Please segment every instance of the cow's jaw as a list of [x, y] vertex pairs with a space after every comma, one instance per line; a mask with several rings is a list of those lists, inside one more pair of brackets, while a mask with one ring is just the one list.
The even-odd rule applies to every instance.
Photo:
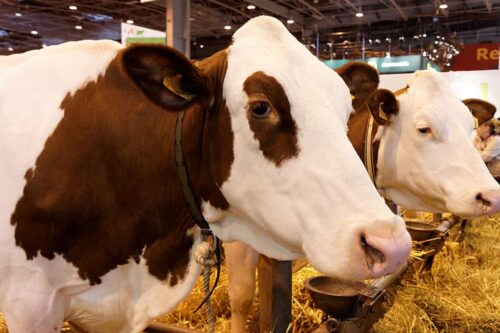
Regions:
[[[453, 94], [442, 77], [435, 73], [426, 71], [417, 74], [410, 80], [407, 92], [399, 97], [400, 113], [391, 119], [391, 123], [387, 126], [380, 127], [377, 136], [381, 140], [377, 168], [377, 185], [385, 197], [408, 209], [435, 212], [450, 212], [458, 215], [471, 217], [497, 212], [500, 199], [499, 186], [490, 174], [473, 145], [470, 137], [473, 127], [473, 120], [467, 108]], [[432, 133], [427, 135], [418, 132], [419, 126], [430, 126]], [[478, 200], [479, 194], [488, 198]]]

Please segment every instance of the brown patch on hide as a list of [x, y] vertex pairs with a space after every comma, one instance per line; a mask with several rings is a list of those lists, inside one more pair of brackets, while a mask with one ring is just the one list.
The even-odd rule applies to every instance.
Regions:
[[[36, 161], [35, 172], [26, 172], [26, 185], [10, 221], [15, 227], [16, 244], [24, 250], [29, 260], [40, 255], [51, 260], [58, 253], [76, 267], [82, 279], [88, 279], [91, 285], [100, 283], [103, 275], [131, 260], [137, 261], [142, 254], [151, 274], [162, 280], [170, 279], [170, 284], [174, 285], [185, 276], [193, 240], [186, 232], [194, 226], [176, 173], [173, 150], [174, 131], [177, 113], [159, 106], [148, 99], [123, 69], [122, 50], [108, 67], [105, 73], [95, 81], [87, 83], [72, 95], [68, 94], [60, 105], [65, 115], [47, 141]], [[220, 184], [228, 177], [232, 158], [232, 133], [226, 109], [222, 108], [206, 119], [208, 113], [203, 104], [195, 103], [187, 107], [183, 130], [183, 147], [188, 174], [196, 197], [203, 196], [221, 208], [227, 208], [228, 204], [214, 183], [206, 167], [209, 154], [204, 151], [207, 123], [213, 122], [215, 127], [220, 126], [220, 132], [214, 136], [214, 156], [222, 156], [221, 160], [213, 164], [215, 181]]]
[[[245, 80], [244, 85], [244, 90], [249, 97], [250, 102], [248, 106], [247, 116], [251, 129], [259, 143], [259, 146], [265, 157], [279, 166], [286, 160], [291, 159], [299, 155], [299, 150], [297, 142], [297, 127], [294, 120], [291, 115], [291, 107], [287, 96], [281, 84], [273, 77], [259, 71], [254, 73]], [[269, 103], [272, 109], [269, 117], [261, 118], [254, 117], [251, 110], [253, 101], [258, 103], [262, 102]]]

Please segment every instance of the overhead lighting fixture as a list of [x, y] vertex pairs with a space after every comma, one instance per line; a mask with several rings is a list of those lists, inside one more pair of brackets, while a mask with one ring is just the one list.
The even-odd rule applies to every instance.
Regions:
[[444, 4], [440, 4], [439, 8], [442, 9], [447, 9], [448, 7], [448, 6], [445, 2]]
[[427, 37], [427, 34], [425, 33], [421, 36], [425, 38]]
[[82, 26], [80, 25], [75, 25], [75, 29], [80, 30], [82, 30]]
[[361, 12], [357, 12], [355, 16], [359, 18], [363, 17], [365, 15]]
[[14, 15], [17, 17], [21, 17], [22, 15], [22, 13], [18, 12], [17, 11]]
[[38, 35], [38, 31], [34, 30], [33, 31], [32, 29], [31, 34], [36, 35]]
[[252, 10], [256, 9], [256, 6], [251, 4], [247, 6], [247, 9]]
[[200, 48], [204, 48], [204, 45], [202, 44], [200, 44]]
[[8, 51], [12, 52], [13, 51], [14, 51], [13, 47], [8, 47]]
[[71, 10], [77, 10], [78, 8], [78, 7], [74, 5], [70, 5], [68, 8]]
[[232, 29], [231, 25], [225, 25], [224, 28], [226, 30], [231, 30]]
[[134, 20], [130, 19], [129, 19], [125, 21], [127, 22], [125, 23], [130, 24], [134, 24]]
[[289, 24], [293, 24], [294, 22], [295, 21], [291, 18], [286, 21], [288, 25]]

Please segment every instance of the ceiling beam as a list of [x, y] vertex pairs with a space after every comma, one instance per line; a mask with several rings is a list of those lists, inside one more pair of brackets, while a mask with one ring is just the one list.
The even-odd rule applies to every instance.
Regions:
[[381, 1], [388, 7], [391, 8], [396, 11], [403, 20], [407, 20], [408, 18], [407, 16], [398, 4], [394, 0], [390, 0], [386, 1], [385, 0]]
[[217, 0], [207, 0], [211, 3], [213, 3], [220, 6], [232, 11], [233, 11], [247, 18], [248, 19], [252, 18], [251, 16], [244, 12], [222, 2]]
[[356, 6], [349, 0], [343, 0], [346, 5], [347, 3], [348, 7], [349, 7], [355, 11], [355, 12], [359, 12], [361, 8], [360, 8]]
[[484, 0], [484, 3], [489, 13], [493, 12], [492, 11], [492, 4], [491, 0]]
[[318, 19], [322, 20], [326, 18], [324, 14], [316, 8], [304, 0], [298, 0], [300, 4], [304, 5], [307, 8], [313, 12], [315, 17]]

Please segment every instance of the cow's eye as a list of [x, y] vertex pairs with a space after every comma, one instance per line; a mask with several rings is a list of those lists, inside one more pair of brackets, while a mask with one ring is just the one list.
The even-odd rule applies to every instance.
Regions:
[[429, 127], [420, 127], [419, 129], [418, 127], [418, 131], [423, 134], [431, 133], [431, 128]]
[[268, 116], [271, 112], [271, 107], [269, 103], [265, 101], [260, 101], [252, 104], [251, 107], [252, 115], [257, 118], [264, 118]]

